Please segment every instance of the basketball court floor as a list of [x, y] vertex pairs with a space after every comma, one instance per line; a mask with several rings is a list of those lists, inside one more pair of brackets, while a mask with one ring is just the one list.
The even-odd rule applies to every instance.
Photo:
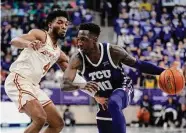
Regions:
[[[151, 127], [145, 128], [139, 128], [131, 127], [127, 127], [127, 133], [186, 133], [186, 129], [181, 128], [179, 129], [171, 129], [155, 128], [156, 127], [152, 128]], [[98, 133], [96, 126], [77, 126], [75, 127], [68, 127], [64, 128], [62, 132], [60, 133]], [[23, 133], [23, 132], [25, 128], [20, 128], [20, 127], [18, 128], [1, 128], [0, 133]]]

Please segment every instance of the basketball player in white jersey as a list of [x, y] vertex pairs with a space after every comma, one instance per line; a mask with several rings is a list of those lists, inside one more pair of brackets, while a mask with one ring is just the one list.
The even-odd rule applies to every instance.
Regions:
[[43, 133], [58, 133], [63, 129], [64, 123], [54, 104], [44, 92], [40, 88], [39, 83], [41, 79], [47, 72], [54, 63], [57, 63], [62, 70], [66, 69], [68, 62], [68, 58], [60, 49], [57, 43], [58, 39], [64, 38], [67, 30], [68, 24], [68, 14], [64, 11], [60, 10], [57, 10], [50, 12], [47, 18], [48, 31], [44, 31], [37, 29], [30, 30], [28, 34], [24, 34], [11, 40], [11, 44], [23, 50], [15, 62], [13, 62], [10, 68], [10, 73], [7, 78], [5, 82], [5, 90], [7, 94], [10, 98], [15, 103], [21, 113], [22, 111], [32, 118], [32, 122], [27, 128], [24, 133], [39, 133], [46, 121], [49, 125]]

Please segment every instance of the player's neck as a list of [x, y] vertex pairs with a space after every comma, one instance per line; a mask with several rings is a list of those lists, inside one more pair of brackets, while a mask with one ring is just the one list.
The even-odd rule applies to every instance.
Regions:
[[91, 54], [87, 54], [88, 58], [94, 63], [96, 63], [100, 60], [101, 56], [101, 49], [99, 44], [97, 44], [97, 46], [93, 49], [90, 51], [92, 52], [88, 52]]
[[48, 33], [53, 43], [54, 47], [57, 47], [57, 41], [58, 39], [57, 38], [52, 32], [48, 31]]

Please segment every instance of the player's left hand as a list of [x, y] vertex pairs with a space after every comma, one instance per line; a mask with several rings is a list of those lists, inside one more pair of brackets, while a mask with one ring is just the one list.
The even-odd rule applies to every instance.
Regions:
[[101, 104], [103, 110], [106, 110], [108, 106], [107, 103], [108, 105], [108, 98], [96, 96], [94, 97], [97, 103]]
[[44, 45], [41, 41], [37, 40], [35, 40], [31, 42], [28, 46], [29, 47], [36, 51], [43, 47]]

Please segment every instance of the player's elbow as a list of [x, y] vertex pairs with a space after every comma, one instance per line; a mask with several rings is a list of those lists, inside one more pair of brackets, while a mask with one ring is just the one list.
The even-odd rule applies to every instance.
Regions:
[[19, 38], [15, 37], [17, 38], [15, 38], [10, 41], [10, 44], [18, 48], [22, 48], [20, 42]]
[[15, 38], [11, 40], [10, 43], [12, 45], [16, 46], [16, 45], [18, 42], [16, 38]]

